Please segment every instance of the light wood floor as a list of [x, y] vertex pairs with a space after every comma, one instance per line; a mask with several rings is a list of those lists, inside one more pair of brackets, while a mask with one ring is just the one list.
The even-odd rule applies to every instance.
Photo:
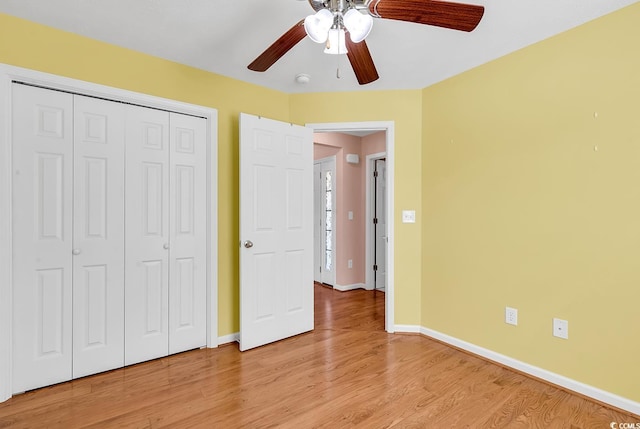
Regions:
[[307, 428], [317, 427], [412, 428], [609, 428], [611, 422], [639, 422], [640, 418], [618, 412], [417, 335], [389, 335], [384, 332], [384, 293], [358, 290], [343, 293], [315, 285], [316, 328], [313, 332], [243, 353], [233, 344], [214, 349], [197, 350], [18, 395], [0, 405], [0, 428], [88, 427], [185, 428], [260, 428], [264, 427]]

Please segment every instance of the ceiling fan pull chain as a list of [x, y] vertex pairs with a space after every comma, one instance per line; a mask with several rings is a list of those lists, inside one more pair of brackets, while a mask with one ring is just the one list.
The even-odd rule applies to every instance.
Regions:
[[336, 74], [336, 78], [339, 79], [341, 78], [340, 73], [340, 61], [341, 55], [337, 55], [337, 65]]

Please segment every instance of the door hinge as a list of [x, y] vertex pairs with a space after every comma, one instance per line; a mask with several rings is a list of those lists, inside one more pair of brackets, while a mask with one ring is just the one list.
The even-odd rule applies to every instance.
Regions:
[[373, 220], [373, 224], [378, 224], [378, 218], [374, 218]]
[[373, 265], [373, 270], [376, 271], [378, 270], [378, 266], [377, 265]]
[[373, 177], [378, 177], [379, 173], [377, 170], [375, 170], [373, 175], [375, 176]]

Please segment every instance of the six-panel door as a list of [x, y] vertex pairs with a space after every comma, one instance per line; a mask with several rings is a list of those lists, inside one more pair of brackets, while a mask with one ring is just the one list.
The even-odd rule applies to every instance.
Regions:
[[22, 85], [14, 85], [13, 125], [14, 311], [14, 370], [13, 391], [19, 392], [206, 345], [206, 121], [200, 118]]
[[73, 133], [72, 128], [73, 96], [69, 94], [20, 85], [13, 85], [12, 127], [13, 131], [13, 302], [13, 392], [19, 392], [70, 379], [72, 375], [72, 208]]

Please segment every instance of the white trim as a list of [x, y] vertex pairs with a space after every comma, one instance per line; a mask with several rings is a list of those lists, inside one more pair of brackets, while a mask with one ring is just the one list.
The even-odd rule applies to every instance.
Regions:
[[396, 331], [396, 333], [421, 333], [421, 329], [423, 329], [418, 325], [395, 325]]
[[336, 284], [334, 287], [335, 290], [342, 291], [342, 292], [347, 291], [359, 289], [366, 289], [366, 288], [365, 284], [361, 283], [355, 283], [357, 284], [346, 285], [342, 285]]
[[498, 353], [473, 344], [421, 326], [420, 333], [424, 335], [469, 352], [505, 366], [512, 368], [529, 375], [538, 378], [580, 394], [629, 412], [640, 415], [640, 403], [631, 400], [603, 390], [577, 381], [569, 378]]
[[394, 195], [395, 171], [395, 140], [394, 121], [373, 121], [369, 122], [322, 123], [309, 123], [305, 125], [317, 132], [334, 132], [357, 131], [365, 130], [370, 131], [386, 131], [387, 175], [387, 216], [388, 226], [387, 269], [387, 284], [385, 292], [385, 328], [387, 332], [391, 333], [395, 332], [395, 309], [394, 305], [395, 301], [394, 297], [395, 275], [395, 262], [394, 258], [395, 250], [395, 225], [394, 221], [395, 203]]
[[366, 208], [365, 213], [365, 248], [366, 252], [365, 261], [365, 279], [366, 289], [370, 290], [374, 290], [374, 279], [373, 262], [374, 258], [373, 245], [373, 241], [374, 241], [372, 224], [370, 221], [373, 217], [373, 203], [374, 199], [372, 197], [374, 190], [372, 185], [373, 179], [372, 181], [373, 164], [375, 161], [386, 157], [386, 152], [378, 152], [380, 153], [371, 154], [366, 156], [365, 169]]
[[218, 345], [222, 345], [237, 342], [239, 343], [239, 336], [240, 336], [239, 332], [235, 332], [237, 333], [234, 333], [223, 336], [218, 337]]
[[207, 141], [211, 143], [208, 160], [207, 171], [207, 182], [209, 187], [207, 210], [208, 210], [207, 217], [208, 221], [207, 230], [207, 252], [209, 256], [207, 259], [207, 326], [207, 348], [214, 348], [218, 346], [218, 323], [219, 319], [218, 298], [218, 148], [217, 137], [218, 113], [216, 109], [211, 109], [211, 114], [207, 121], [208, 125], [207, 130]]
[[12, 334], [12, 228], [11, 187], [11, 146], [10, 142], [11, 132], [9, 125], [11, 121], [11, 80], [3, 78], [0, 72], [0, 130], [4, 130], [0, 137], [0, 403], [10, 398], [12, 394], [12, 358], [11, 354]]
[[207, 234], [208, 239], [207, 276], [207, 347], [216, 347], [218, 343], [218, 308], [217, 213], [217, 152], [218, 148], [217, 141], [218, 130], [217, 121], [217, 110], [209, 108], [87, 82], [58, 76], [8, 65], [0, 64], [0, 130], [4, 131], [0, 136], [0, 402], [10, 399], [12, 392], [12, 333], [12, 269], [11, 172], [11, 129], [12, 81], [18, 81], [43, 87], [166, 110], [205, 118], [207, 122], [208, 156], [208, 189], [207, 220], [209, 227]]

